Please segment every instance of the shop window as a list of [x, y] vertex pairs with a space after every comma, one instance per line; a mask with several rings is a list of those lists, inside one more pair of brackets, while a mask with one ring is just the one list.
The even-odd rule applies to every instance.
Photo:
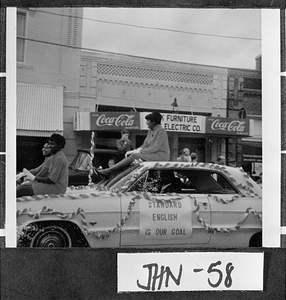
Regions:
[[27, 16], [26, 12], [18, 11], [17, 14], [17, 62], [23, 62], [25, 61], [26, 41], [25, 42], [26, 34], [26, 26]]
[[262, 89], [262, 82], [260, 78], [244, 78], [244, 87], [245, 89], [260, 90]]

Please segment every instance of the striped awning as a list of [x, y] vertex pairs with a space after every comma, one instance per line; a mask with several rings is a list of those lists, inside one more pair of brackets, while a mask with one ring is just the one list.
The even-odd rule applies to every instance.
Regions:
[[63, 87], [24, 83], [18, 82], [17, 85], [17, 135], [36, 136], [48, 136], [55, 132], [62, 133], [63, 129]]

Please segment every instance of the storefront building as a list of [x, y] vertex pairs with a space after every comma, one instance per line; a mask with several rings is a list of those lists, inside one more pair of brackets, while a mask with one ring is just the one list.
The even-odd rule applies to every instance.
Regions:
[[[113, 112], [124, 112], [135, 113], [148, 112], [156, 110], [163, 114], [166, 128], [169, 138], [172, 160], [176, 159], [183, 148], [187, 147], [193, 152], [197, 152], [201, 161], [210, 160], [216, 161], [218, 156], [226, 154], [226, 143], [219, 138], [211, 136], [207, 136], [204, 128], [205, 124], [205, 117], [212, 116], [226, 117], [227, 107], [227, 69], [225, 68], [183, 63], [116, 54], [83, 51], [81, 62], [80, 100], [79, 114], [76, 119], [77, 127], [76, 131], [78, 147], [85, 148], [90, 147], [90, 138], [91, 132], [82, 128], [80, 124], [86, 123], [79, 116], [86, 112], [102, 114], [109, 114]], [[96, 131], [96, 147], [116, 148], [116, 139], [120, 138], [120, 130], [111, 130], [107, 127], [99, 129], [89, 128]], [[148, 129], [143, 126], [139, 129], [130, 129], [130, 138], [135, 148], [143, 143]]]
[[[246, 137], [249, 136], [249, 120], [232, 119], [231, 118], [199, 116], [171, 113], [162, 113], [162, 127], [167, 131], [171, 150], [171, 160], [177, 160], [178, 154], [173, 150], [186, 145], [192, 152], [196, 152], [198, 156], [198, 160], [204, 162], [216, 162], [220, 150], [225, 148], [226, 142], [228, 138]], [[79, 132], [86, 132], [89, 136], [91, 132], [111, 134], [126, 129], [133, 133], [133, 142], [134, 148], [141, 146], [146, 136], [148, 129], [145, 118], [150, 112], [80, 112], [76, 114], [75, 123], [75, 130]], [[93, 143], [98, 144], [96, 134], [94, 141], [90, 136], [88, 142], [90, 148]], [[108, 148], [108, 145], [102, 145], [98, 147]], [[111, 148], [115, 148], [115, 140]], [[190, 143], [185, 143], [186, 140], [192, 142]]]
[[227, 116], [231, 118], [238, 118], [242, 120], [250, 120], [250, 136], [236, 139], [229, 139], [227, 152], [229, 160], [237, 161], [239, 165], [243, 166], [244, 170], [250, 174], [254, 179], [258, 179], [262, 173], [262, 95], [261, 72], [261, 54], [256, 57], [256, 70], [242, 69], [229, 69], [228, 82]]
[[[91, 118], [92, 114], [104, 114], [108, 119], [112, 113], [137, 114], [156, 110], [163, 114], [171, 149], [171, 159], [175, 161], [183, 147], [197, 153], [201, 161], [217, 161], [218, 156], [223, 155], [227, 158], [228, 164], [233, 163], [237, 165], [252, 165], [253, 161], [249, 162], [250, 155], [259, 161], [261, 138], [261, 72], [257, 70], [241, 70], [132, 56], [96, 51], [80, 51], [82, 30], [82, 8], [58, 8], [50, 14], [49, 8], [17, 9], [17, 170], [33, 167], [42, 162], [41, 148], [47, 137], [56, 132], [63, 134], [66, 139], [65, 153], [70, 163], [79, 148], [89, 148], [91, 144], [91, 132], [95, 131], [95, 147], [116, 149], [116, 140], [120, 138], [120, 129], [109, 126], [93, 127], [95, 115]], [[209, 118], [227, 118], [223, 123], [230, 123], [243, 117], [242, 107], [248, 112], [246, 118], [249, 122], [249, 132], [241, 134], [230, 132], [226, 134], [208, 127]], [[131, 133], [130, 138], [135, 148], [142, 144], [147, 133], [144, 123], [140, 117], [140, 126], [129, 128]]]
[[42, 148], [47, 138], [53, 133], [57, 132], [64, 135], [66, 139], [65, 153], [71, 159], [74, 155], [74, 150], [76, 146], [76, 139], [73, 129], [73, 114], [78, 111], [79, 93], [79, 84], [80, 76], [79, 69], [80, 63], [83, 8], [71, 8], [67, 7], [53, 8], [33, 7], [35, 8], [17, 8], [17, 135], [17, 171], [21, 171], [23, 167], [32, 168], [41, 164], [43, 160]]

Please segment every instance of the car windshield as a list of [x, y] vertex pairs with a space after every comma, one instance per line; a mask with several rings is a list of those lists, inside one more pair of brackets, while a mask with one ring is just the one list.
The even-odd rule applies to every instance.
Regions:
[[117, 174], [111, 178], [106, 180], [103, 184], [104, 184], [104, 186], [112, 191], [122, 191], [127, 189], [127, 185], [125, 183], [129, 182], [132, 177], [134, 174], [140, 166], [141, 165], [136, 164], [134, 165], [128, 166], [128, 167], [123, 170], [122, 170]]

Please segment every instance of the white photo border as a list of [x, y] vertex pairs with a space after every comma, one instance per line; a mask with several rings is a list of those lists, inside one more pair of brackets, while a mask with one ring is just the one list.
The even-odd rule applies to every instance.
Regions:
[[[275, 9], [261, 9], [262, 29], [262, 134], [263, 156], [263, 243], [263, 247], [280, 247], [281, 231], [281, 175], [281, 117], [280, 64], [280, 8]], [[4, 231], [6, 247], [13, 248], [17, 246], [16, 239], [16, 191], [15, 186], [16, 164], [16, 54], [16, 19], [17, 7], [7, 7], [7, 32], [6, 51], [7, 55], [6, 64], [6, 207], [6, 226]]]

